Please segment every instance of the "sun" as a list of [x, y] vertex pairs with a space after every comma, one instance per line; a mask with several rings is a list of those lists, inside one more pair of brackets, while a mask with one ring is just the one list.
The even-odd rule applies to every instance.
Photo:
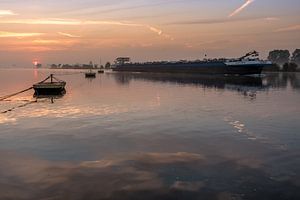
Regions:
[[33, 60], [33, 63], [36, 67], [39, 63], [39, 60], [38, 62], [35, 58], [35, 60]]

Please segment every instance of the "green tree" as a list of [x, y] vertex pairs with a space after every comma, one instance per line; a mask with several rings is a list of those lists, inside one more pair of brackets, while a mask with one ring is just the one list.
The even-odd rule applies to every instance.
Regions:
[[269, 66], [264, 67], [264, 69], [262, 70], [272, 72], [276, 72], [280, 71], [280, 66], [278, 64], [274, 64]]
[[274, 50], [270, 52], [269, 53], [268, 59], [274, 63], [278, 64], [279, 65], [283, 65], [284, 63], [288, 63], [289, 61], [290, 56], [290, 52], [287, 50]]
[[107, 69], [111, 68], [111, 66], [110, 62], [107, 62], [105, 65], [105, 69]]
[[295, 72], [297, 69], [298, 65], [295, 63], [285, 63], [283, 66], [283, 71], [286, 72]]
[[300, 49], [296, 49], [293, 53], [292, 56], [291, 61], [299, 65], [300, 65]]

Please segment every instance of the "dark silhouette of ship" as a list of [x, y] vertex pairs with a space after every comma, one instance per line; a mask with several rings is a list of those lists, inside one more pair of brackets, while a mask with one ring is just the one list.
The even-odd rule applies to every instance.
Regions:
[[269, 61], [266, 61], [258, 59], [259, 53], [255, 51], [253, 51], [237, 59], [221, 59], [207, 60], [199, 61], [201, 60], [193, 61], [185, 61], [169, 62], [165, 61], [159, 62], [132, 63], [128, 57], [123, 57], [117, 58], [113, 67], [113, 71], [130, 72], [143, 72], [176, 73], [184, 73], [207, 74], [227, 74], [231, 75], [236, 74], [240, 75], [257, 74], [261, 74], [263, 68], [273, 64]]

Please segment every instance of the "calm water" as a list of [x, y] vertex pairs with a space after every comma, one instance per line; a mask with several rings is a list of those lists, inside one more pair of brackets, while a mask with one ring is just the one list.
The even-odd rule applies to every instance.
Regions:
[[0, 97], [22, 90], [43, 79], [52, 72], [59, 78], [67, 81], [66, 95], [61, 98], [45, 99], [35, 99], [31, 91], [0, 102], [0, 170], [0, 199], [125, 199], [205, 199], [209, 200], [246, 199], [300, 199], [300, 74], [267, 74], [263, 77], [211, 77], [184, 75], [134, 74], [106, 73], [97, 75], [97, 79], [85, 79], [84, 74], [77, 71], [17, 70], [1, 69], [0, 74]]

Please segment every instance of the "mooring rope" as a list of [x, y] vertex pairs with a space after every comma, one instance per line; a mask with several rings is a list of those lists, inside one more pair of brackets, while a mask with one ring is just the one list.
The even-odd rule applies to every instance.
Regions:
[[[17, 95], [28, 91], [32, 89], [33, 89], [33, 87], [29, 87], [29, 88], [23, 90], [12, 94], [7, 95], [0, 97], [0, 101], [3, 101], [9, 98]], [[48, 76], [45, 80], [38, 82], [40, 83], [44, 82], [50, 78], [50, 76]], [[52, 77], [58, 81], [62, 81], [59, 79], [54, 77]], [[67, 75], [71, 75], [76, 74], [74, 73], [72, 74], [64, 74]], [[84, 72], [80, 72], [78, 73], [77, 71], [77, 74], [82, 73]], [[62, 73], [61, 75], [63, 75]]]
[[11, 108], [1, 112], [1, 114], [6, 114], [4, 113], [10, 112], [16, 109], [17, 108], [25, 107], [25, 106], [35, 103], [37, 103], [37, 100], [33, 100], [35, 101], [31, 101], [21, 105], [17, 106]]
[[0, 101], [4, 101], [4, 100], [17, 95], [28, 91], [32, 89], [33, 89], [33, 87], [29, 87], [29, 88], [23, 90], [16, 93], [11, 94], [1, 97], [0, 96]]

